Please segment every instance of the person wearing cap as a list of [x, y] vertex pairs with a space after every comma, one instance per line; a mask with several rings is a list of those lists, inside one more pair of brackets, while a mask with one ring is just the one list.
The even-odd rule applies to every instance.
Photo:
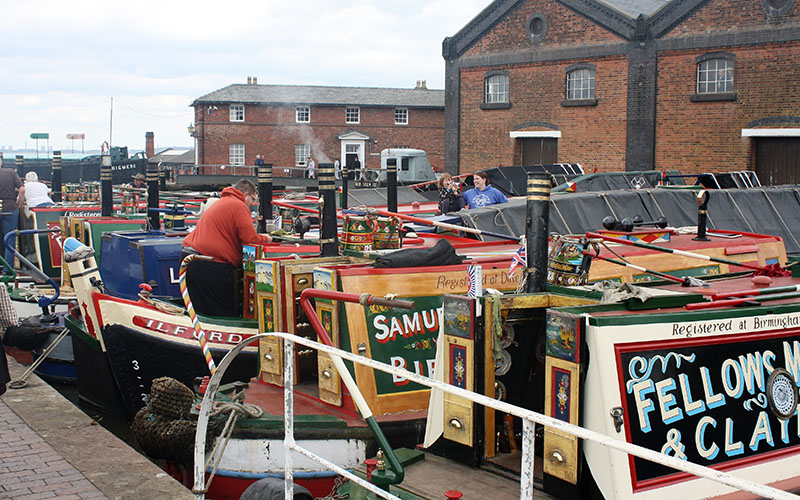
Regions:
[[193, 253], [211, 257], [213, 261], [195, 259], [189, 263], [186, 272], [186, 284], [194, 309], [199, 313], [212, 316], [241, 316], [237, 306], [237, 275], [242, 269], [242, 246], [248, 244], [266, 244], [272, 241], [271, 235], [257, 233], [253, 224], [250, 207], [257, 204], [257, 193], [255, 183], [245, 178], [222, 190], [220, 198], [206, 209], [191, 233], [183, 239], [181, 260]]
[[36, 172], [31, 171], [26, 174], [25, 179], [25, 203], [29, 208], [38, 207], [47, 207], [55, 205], [53, 201], [49, 196], [50, 190], [47, 185], [39, 181]]
[[146, 179], [144, 175], [140, 173], [138, 173], [132, 176], [132, 181], [128, 183], [125, 187], [134, 188], [144, 188], [145, 181]]

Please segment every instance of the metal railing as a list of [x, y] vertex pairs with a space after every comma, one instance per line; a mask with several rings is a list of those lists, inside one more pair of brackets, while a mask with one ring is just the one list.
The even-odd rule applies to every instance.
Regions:
[[523, 423], [521, 463], [520, 500], [532, 500], [534, 487], [534, 424], [538, 424], [659, 464], [766, 498], [789, 500], [798, 500], [797, 495], [732, 475], [728, 473], [666, 455], [650, 449], [613, 438], [606, 435], [519, 407], [396, 367], [288, 333], [274, 332], [255, 335], [240, 343], [225, 356], [212, 376], [202, 402], [195, 441], [194, 492], [197, 500], [204, 500], [204, 460], [205, 439], [210, 409], [224, 371], [238, 353], [245, 347], [261, 338], [278, 337], [284, 340], [285, 435], [284, 442], [285, 464], [285, 499], [293, 500], [293, 451], [301, 454], [344, 476], [383, 498], [394, 499], [398, 498], [336, 465], [297, 445], [294, 439], [293, 388], [294, 344], [299, 344], [390, 374], [460, 397], [481, 405], [521, 418]]

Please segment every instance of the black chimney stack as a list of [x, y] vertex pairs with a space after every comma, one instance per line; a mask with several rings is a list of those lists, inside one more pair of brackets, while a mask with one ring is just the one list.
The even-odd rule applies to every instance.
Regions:
[[[272, 209], [273, 181], [272, 164], [263, 164], [256, 167], [257, 171], [259, 195], [259, 216], [257, 229], [259, 233], [266, 233], [266, 220], [273, 220]], [[276, 227], [275, 229], [281, 229]]]
[[549, 173], [528, 172], [527, 182], [526, 227], [526, 244], [527, 266], [525, 273], [527, 278], [526, 285], [526, 292], [530, 293], [546, 291], [547, 281], [549, 217], [549, 207], [551, 182]]
[[53, 154], [51, 172], [51, 180], [52, 200], [57, 203], [62, 201], [62, 158], [61, 151], [54, 151]]
[[109, 151], [105, 151], [101, 157], [100, 179], [101, 183], [101, 215], [105, 217], [111, 216], [113, 208], [112, 175], [111, 157]]
[[323, 204], [321, 208], [320, 231], [320, 244], [322, 257], [338, 256], [338, 230], [336, 218], [336, 192], [334, 166], [332, 163], [320, 163], [318, 170], [318, 187]]
[[396, 213], [398, 209], [397, 202], [397, 158], [387, 158], [386, 162], [387, 166], [387, 207], [388, 211]]

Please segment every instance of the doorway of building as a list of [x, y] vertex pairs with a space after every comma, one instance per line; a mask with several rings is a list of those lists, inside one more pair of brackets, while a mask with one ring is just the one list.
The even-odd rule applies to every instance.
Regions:
[[756, 164], [755, 171], [762, 185], [800, 184], [800, 138], [792, 137], [759, 137], [756, 141]]
[[360, 172], [356, 172], [354, 171], [365, 167], [360, 158], [361, 144], [345, 144], [345, 164], [348, 169], [348, 177], [351, 179], [360, 180]]
[[536, 137], [518, 138], [520, 146], [520, 164], [524, 166], [530, 165], [549, 164], [557, 163], [558, 153], [558, 141], [556, 138]]

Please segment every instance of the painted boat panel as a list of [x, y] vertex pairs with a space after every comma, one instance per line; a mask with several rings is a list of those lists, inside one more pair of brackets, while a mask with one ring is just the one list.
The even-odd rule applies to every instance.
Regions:
[[[589, 360], [582, 402], [585, 427], [697, 463], [728, 471], [735, 470], [737, 475], [765, 484], [796, 478], [800, 445], [800, 423], [797, 412], [784, 421], [768, 409], [767, 379], [774, 369], [786, 368], [795, 380], [800, 379], [800, 303], [787, 299], [768, 306], [692, 312], [676, 308], [634, 312], [621, 310], [592, 313], [589, 307], [585, 334]], [[606, 497], [651, 499], [669, 497], [701, 498], [731, 492], [735, 490], [644, 461], [630, 458], [588, 442], [583, 447], [593, 476]], [[624, 414], [624, 427], [617, 432], [608, 413], [613, 407], [622, 407]], [[702, 292], [708, 294], [727, 288], [752, 286], [748, 277]], [[773, 285], [785, 284], [788, 278], [776, 278]]]

